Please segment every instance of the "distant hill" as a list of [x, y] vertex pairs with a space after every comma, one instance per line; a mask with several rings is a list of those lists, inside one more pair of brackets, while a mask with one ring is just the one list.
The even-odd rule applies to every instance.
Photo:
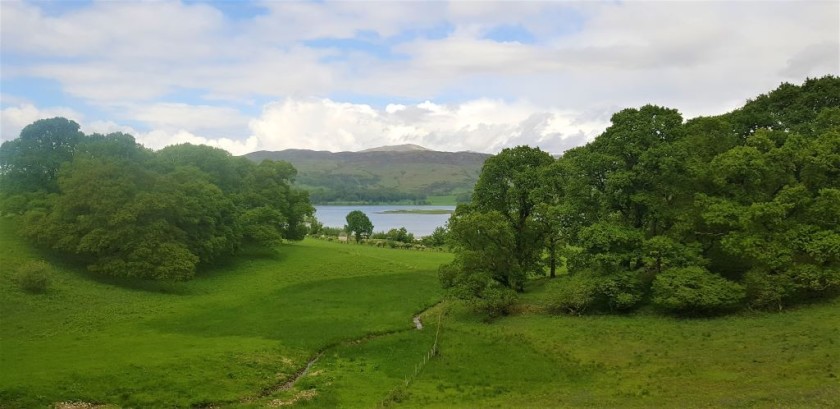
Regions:
[[405, 144], [399, 145], [385, 146], [363, 150], [359, 152], [403, 152], [426, 151], [431, 151], [424, 147], [418, 145], [412, 144]]
[[484, 162], [490, 155], [471, 152], [442, 152], [429, 150], [417, 145], [399, 145], [370, 149], [359, 152], [334, 152], [291, 149], [280, 151], [261, 151], [250, 153], [244, 156], [258, 162], [266, 159], [289, 161], [298, 171], [297, 184], [310, 191], [313, 203], [366, 203], [423, 202], [431, 197], [447, 196], [439, 200], [454, 203], [456, 197], [460, 195], [463, 201], [472, 190]]

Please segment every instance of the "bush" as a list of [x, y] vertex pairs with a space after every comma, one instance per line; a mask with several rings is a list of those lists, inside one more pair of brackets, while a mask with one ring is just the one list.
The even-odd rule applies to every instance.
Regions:
[[597, 291], [599, 298], [602, 298], [604, 303], [610, 311], [627, 311], [633, 309], [642, 301], [643, 295], [643, 285], [637, 274], [630, 272], [618, 274], [601, 279], [597, 286]]
[[491, 318], [509, 314], [517, 299], [516, 293], [509, 288], [503, 286], [495, 281], [490, 281], [481, 291], [480, 296], [471, 300], [474, 308], [479, 312], [486, 313]]
[[558, 313], [578, 315], [583, 313], [594, 306], [597, 300], [598, 284], [598, 280], [590, 276], [579, 274], [571, 276], [557, 279], [550, 283], [550, 299], [547, 306], [549, 312], [557, 314]]
[[51, 280], [49, 275], [50, 265], [43, 261], [33, 261], [25, 264], [18, 269], [18, 282], [22, 290], [32, 293], [45, 293], [48, 289]]
[[727, 280], [700, 267], [693, 266], [668, 270], [657, 276], [653, 283], [653, 304], [658, 307], [671, 312], [683, 314], [713, 314], [731, 310], [737, 307], [745, 297], [746, 293], [744, 287], [734, 282]]
[[781, 275], [769, 274], [765, 272], [757, 270], [752, 270], [747, 273], [744, 278], [748, 302], [750, 307], [758, 309], [773, 310], [782, 310], [786, 302], [794, 292], [793, 287], [786, 277]]
[[783, 273], [773, 274], [759, 270], [753, 270], [747, 273], [744, 280], [750, 307], [759, 309], [782, 310], [785, 306], [805, 301], [834, 296], [840, 291], [840, 269], [810, 265], [798, 265], [790, 268]]

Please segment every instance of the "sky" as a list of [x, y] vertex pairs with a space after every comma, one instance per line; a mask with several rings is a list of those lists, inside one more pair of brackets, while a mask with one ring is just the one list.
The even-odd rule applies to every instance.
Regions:
[[840, 1], [550, 1], [536, 2], [514, 1], [309, 1], [26, 1], [0, 0], [0, 141], [15, 139], [23, 127], [37, 119], [61, 116], [77, 121], [85, 133], [128, 132], [149, 149], [185, 142], [217, 146], [237, 155], [259, 150], [306, 149], [344, 151], [410, 143], [437, 150], [496, 153], [503, 148], [526, 144], [556, 154], [589, 141], [605, 130], [613, 113], [625, 108], [653, 104], [679, 109], [684, 118], [725, 113], [784, 82], [799, 83], [810, 77], [840, 74]]

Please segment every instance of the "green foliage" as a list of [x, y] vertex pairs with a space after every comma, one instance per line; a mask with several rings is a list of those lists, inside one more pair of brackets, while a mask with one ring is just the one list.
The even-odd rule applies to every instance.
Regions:
[[359, 210], [352, 210], [346, 217], [347, 225], [345, 225], [345, 230], [348, 234], [352, 234], [355, 238], [356, 242], [360, 242], [363, 238], [367, 238], [371, 236], [373, 232], [373, 224], [365, 213]]
[[516, 292], [507, 287], [503, 286], [496, 282], [490, 282], [482, 288], [479, 294], [475, 297], [467, 299], [471, 306], [478, 312], [485, 314], [491, 319], [509, 314], [517, 299]]
[[[460, 205], [448, 224], [455, 263], [444, 271], [442, 283], [463, 294], [476, 294], [484, 284], [491, 281], [522, 292], [527, 278], [548, 273], [552, 278], [565, 261], [569, 274], [592, 276], [593, 284], [573, 280], [557, 297], [572, 300], [556, 308], [569, 311], [596, 310], [625, 311], [651, 301], [668, 311], [700, 314], [727, 311], [740, 307], [743, 290], [751, 307], [774, 309], [838, 295], [837, 274], [840, 268], [840, 99], [832, 93], [840, 89], [840, 77], [807, 80], [802, 86], [786, 84], [726, 115], [684, 121], [678, 110], [650, 105], [622, 110], [612, 116], [611, 125], [588, 145], [571, 149], [555, 160], [537, 149], [526, 147], [508, 148], [485, 162], [470, 205]], [[648, 296], [654, 282], [656, 297]]]
[[694, 266], [667, 270], [655, 278], [652, 288], [653, 296], [652, 301], [654, 305], [667, 311], [683, 314], [712, 314], [729, 311], [738, 307], [745, 297], [745, 291], [743, 286], [725, 279], [702, 268]]
[[483, 282], [492, 280], [511, 288], [521, 288], [524, 284], [526, 277], [526, 273], [518, 262], [516, 255], [515, 233], [502, 214], [498, 211], [476, 212], [467, 206], [463, 205], [458, 207], [455, 213], [449, 220], [450, 236], [450, 242], [455, 250], [455, 265], [463, 271], [458, 275], [468, 284], [476, 280]]
[[579, 315], [589, 312], [607, 311], [612, 312], [623, 312], [631, 310], [639, 306], [643, 299], [645, 293], [643, 285], [635, 273], [624, 273], [605, 276], [601, 276], [590, 273], [580, 273], [570, 276], [563, 276], [547, 284], [548, 298], [546, 306], [549, 312], [566, 314]]
[[263, 162], [258, 165], [215, 148], [187, 144], [168, 147], [154, 153], [137, 144], [132, 136], [120, 133], [84, 135], [78, 131], [78, 125], [62, 118], [39, 121], [25, 128], [20, 138], [0, 146], [0, 198], [3, 213], [23, 214], [22, 234], [44, 247], [69, 255], [87, 264], [90, 271], [109, 276], [155, 279], [185, 280], [193, 277], [199, 264], [208, 264], [239, 251], [244, 244], [274, 247], [284, 240], [301, 240], [309, 229], [306, 220], [314, 211], [305, 192], [291, 187], [296, 171], [287, 163]]
[[449, 222], [449, 239], [456, 256], [456, 263], [451, 267], [463, 269], [462, 273], [453, 275], [454, 287], [459, 287], [458, 280], [467, 288], [472, 288], [476, 282], [495, 283], [521, 292], [529, 274], [542, 274], [542, 254], [545, 229], [535, 218], [536, 197], [535, 192], [540, 186], [539, 176], [543, 168], [553, 162], [551, 156], [539, 149], [521, 146], [510, 149], [506, 149], [486, 161], [474, 191], [472, 203], [468, 205], [459, 205]]
[[547, 305], [548, 311], [554, 313], [559, 313], [576, 315], [580, 315], [593, 307], [597, 300], [598, 280], [591, 276], [579, 274], [571, 276], [561, 277], [552, 281], [549, 285], [549, 299]]
[[485, 271], [478, 271], [465, 268], [463, 259], [460, 254], [456, 254], [454, 262], [439, 266], [438, 278], [441, 285], [451, 296], [464, 301], [471, 306], [475, 311], [492, 318], [508, 314], [516, 301], [516, 292], [493, 278]]
[[415, 241], [413, 233], [409, 233], [405, 227], [398, 228], [391, 229], [384, 235], [386, 240], [403, 243], [412, 243]]
[[[537, 148], [520, 146], [506, 149], [485, 161], [482, 171], [474, 190], [471, 205], [462, 207], [480, 213], [495, 213], [501, 216], [501, 222], [510, 233], [513, 247], [509, 253], [515, 264], [515, 276], [507, 282], [501, 280], [502, 284], [521, 291], [524, 275], [540, 272], [544, 235], [544, 229], [535, 219], [535, 213], [538, 201], [534, 194], [542, 185], [540, 177], [544, 168], [553, 163], [553, 158], [547, 153]], [[456, 235], [455, 240], [460, 241]]]
[[449, 233], [448, 228], [440, 226], [435, 228], [435, 230], [430, 235], [422, 237], [421, 241], [423, 245], [431, 247], [442, 247], [446, 245]]
[[0, 147], [0, 189], [6, 194], [12, 194], [41, 191], [48, 192], [56, 192], [58, 187], [58, 171], [63, 164], [72, 160], [79, 142], [83, 135], [79, 130], [79, 126], [76, 122], [61, 118], [39, 120], [23, 128], [18, 139], [6, 141]]
[[581, 248], [582, 252], [578, 253], [569, 264], [575, 271], [589, 269], [601, 274], [609, 274], [626, 271], [632, 271], [640, 267], [643, 241], [643, 233], [635, 229], [615, 223], [600, 222], [584, 228], [578, 233], [578, 240], [575, 244]]
[[37, 294], [47, 292], [51, 282], [51, 267], [47, 262], [40, 261], [30, 261], [17, 268], [17, 279], [19, 287], [24, 291]]
[[328, 237], [333, 237], [338, 238], [342, 233], [346, 232], [344, 228], [325, 226], [323, 226], [320, 230], [320, 235]]
[[606, 276], [600, 279], [597, 286], [597, 292], [602, 304], [606, 306], [609, 311], [626, 311], [631, 310], [636, 307], [642, 302], [645, 292], [645, 287], [636, 273], [624, 273]]
[[779, 273], [772, 273], [759, 269], [752, 270], [745, 275], [744, 284], [747, 291], [747, 298], [750, 306], [757, 309], [774, 310], [781, 310], [786, 306], [817, 299], [835, 296], [840, 292], [840, 268], [823, 268], [805, 264], [792, 266]]
[[[676, 110], [652, 106], [623, 110], [613, 115], [611, 126], [588, 145], [570, 150], [546, 169], [542, 177], [546, 186], [538, 191], [543, 225], [566, 245], [570, 273], [594, 273], [601, 277], [638, 277], [641, 293], [667, 271], [695, 266], [708, 268], [747, 288], [750, 306], [761, 308], [778, 308], [838, 294], [833, 273], [840, 268], [840, 194], [837, 190], [840, 170], [840, 99], [830, 93], [840, 88], [840, 78], [827, 77], [807, 81], [801, 86], [785, 84], [734, 112], [713, 118], [696, 118], [684, 123]], [[543, 251], [550, 256], [557, 252], [556, 245], [547, 241]], [[696, 293], [709, 290], [709, 305], [716, 303], [715, 285]], [[630, 305], [640, 297], [622, 296]]]

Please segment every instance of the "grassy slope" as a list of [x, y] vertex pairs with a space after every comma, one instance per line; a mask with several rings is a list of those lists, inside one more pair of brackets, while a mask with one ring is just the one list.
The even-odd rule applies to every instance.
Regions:
[[[0, 407], [31, 407], [63, 400], [99, 401], [134, 407], [177, 406], [224, 401], [231, 407], [259, 407], [297, 399], [302, 407], [374, 407], [383, 403], [404, 407], [840, 407], [840, 300], [782, 313], [734, 316], [716, 319], [686, 320], [643, 314], [628, 316], [557, 317], [526, 313], [486, 323], [462, 307], [449, 302], [424, 314], [429, 325], [445, 309], [440, 355], [432, 360], [406, 392], [386, 398], [422, 359], [434, 339], [433, 324], [422, 331], [411, 330], [409, 316], [439, 297], [433, 270], [452, 256], [442, 253], [423, 253], [309, 241], [283, 247], [279, 256], [252, 255], [206, 273], [193, 282], [176, 285], [143, 285], [144, 289], [95, 280], [69, 267], [57, 269], [55, 290], [44, 296], [22, 294], [8, 278], [15, 264], [36, 255], [11, 236], [9, 221], [1, 220], [0, 229], [2, 331], [0, 357]], [[340, 342], [330, 347], [294, 389], [251, 401], [241, 400], [290, 377], [314, 352], [334, 342], [382, 332], [360, 342]], [[539, 299], [542, 295], [538, 289], [526, 295], [526, 303]]]
[[23, 294], [14, 284], [13, 273], [18, 265], [38, 255], [14, 237], [12, 221], [0, 219], [0, 312], [3, 316], [0, 349], [0, 407], [38, 407], [60, 401], [77, 400], [139, 407], [188, 406], [204, 402], [235, 402], [291, 377], [316, 351], [333, 342], [376, 332], [411, 329], [410, 315], [439, 299], [440, 292], [433, 274], [438, 264], [452, 257], [444, 253], [429, 253], [420, 259], [410, 252], [311, 241], [282, 247], [279, 254], [253, 254], [207, 272], [193, 282], [164, 285], [93, 279], [76, 267], [57, 266], [51, 291], [44, 295]]
[[789, 408], [840, 407], [840, 301], [774, 315], [741, 316], [704, 320], [683, 320], [653, 316], [554, 317], [529, 314], [501, 319], [489, 325], [480, 322], [463, 309], [454, 308], [447, 319], [440, 357], [432, 361], [412, 388], [406, 407], [677, 407], [782, 407]]

